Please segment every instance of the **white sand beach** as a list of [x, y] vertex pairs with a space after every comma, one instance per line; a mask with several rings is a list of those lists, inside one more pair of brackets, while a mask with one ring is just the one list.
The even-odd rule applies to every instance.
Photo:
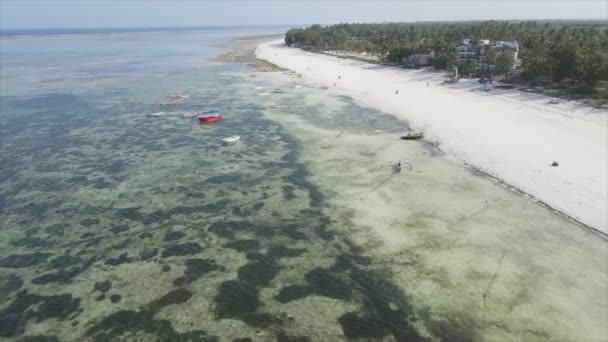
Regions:
[[[441, 85], [444, 76], [440, 73], [383, 66], [307, 52], [299, 49], [286, 47], [281, 40], [259, 44], [256, 53], [258, 57], [301, 74], [306, 82], [328, 87], [328, 91], [350, 96], [363, 105], [373, 107], [407, 121], [413, 127], [424, 131], [426, 140], [438, 143], [442, 151], [458, 160], [497, 178], [557, 210], [606, 235], [608, 231], [608, 111], [591, 108], [575, 102], [550, 103], [552, 99], [544, 96], [528, 94], [514, 90], [493, 90], [485, 92], [476, 80], [464, 80], [454, 85]], [[551, 167], [553, 161], [559, 162], [559, 166]]]

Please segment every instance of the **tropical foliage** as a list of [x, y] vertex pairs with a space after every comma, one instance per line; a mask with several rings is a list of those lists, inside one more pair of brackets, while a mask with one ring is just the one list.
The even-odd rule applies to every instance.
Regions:
[[[339, 24], [328, 26], [313, 25], [306, 28], [295, 28], [288, 31], [285, 36], [285, 43], [311, 50], [338, 50], [376, 54], [384, 58], [387, 62], [401, 64], [413, 54], [434, 52], [434, 67], [442, 69], [451, 68], [457, 64], [455, 50], [463, 38], [470, 38], [473, 46], [481, 39], [489, 39], [493, 41], [518, 41], [520, 45], [521, 75], [524, 79], [552, 85], [575, 85], [589, 93], [598, 91], [598, 85], [608, 83], [608, 21], [522, 21], [518, 22], [496, 21], [480, 22], [428, 23]], [[496, 73], [506, 73], [511, 66], [508, 53], [495, 55], [491, 52], [486, 52], [486, 59], [496, 59]]]

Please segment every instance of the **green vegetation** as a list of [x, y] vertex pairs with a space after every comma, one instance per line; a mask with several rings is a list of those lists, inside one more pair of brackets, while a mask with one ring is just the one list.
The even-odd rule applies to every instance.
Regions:
[[[557, 89], [567, 89], [569, 93], [579, 93], [608, 99], [608, 21], [503, 21], [435, 23], [340, 24], [328, 26], [313, 25], [306, 28], [293, 28], [285, 34], [285, 44], [315, 51], [337, 50], [360, 53], [365, 52], [382, 57], [383, 61], [399, 65], [406, 64], [407, 58], [415, 54], [433, 54], [432, 66], [438, 69], [451, 69], [458, 65], [460, 74], [480, 74], [481, 68], [475, 63], [459, 62], [456, 49], [465, 38], [470, 39], [470, 47], [479, 53], [478, 60], [493, 61], [494, 75], [509, 75], [511, 81], [524, 81], [534, 85], [542, 85]], [[490, 39], [492, 47], [496, 41], [517, 41], [520, 46], [517, 57], [521, 63], [513, 73], [513, 51], [498, 53], [492, 48], [482, 49], [481, 39]]]

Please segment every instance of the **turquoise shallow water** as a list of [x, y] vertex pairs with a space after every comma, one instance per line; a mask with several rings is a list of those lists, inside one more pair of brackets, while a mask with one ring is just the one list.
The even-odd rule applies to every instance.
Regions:
[[[235, 29], [191, 32], [139, 33], [88, 36], [4, 38], [1, 43], [0, 117], [0, 340], [23, 341], [318, 341], [355, 340], [412, 341], [555, 340], [565, 336], [593, 336], [586, 340], [601, 340], [606, 334], [606, 245], [561, 218], [442, 157], [432, 146], [405, 143], [395, 137], [408, 126], [390, 115], [359, 106], [351, 98], [334, 94], [321, 85], [302, 83], [293, 73], [263, 73], [242, 64], [210, 62], [241, 32]], [[200, 126], [190, 113], [219, 108], [227, 114], [224, 122]], [[412, 169], [395, 176], [390, 164], [401, 157]], [[190, 97], [162, 107], [176, 92], [187, 92]], [[221, 139], [236, 134], [242, 137], [236, 144], [223, 144]], [[271, 30], [256, 30], [247, 34], [264, 34]]]
[[[0, 240], [0, 336], [7, 339], [36, 338], [52, 341], [115, 340], [201, 341], [250, 339], [292, 341], [351, 338], [420, 337], [409, 323], [408, 311], [388, 307], [404, 299], [377, 275], [363, 268], [370, 263], [347, 240], [337, 237], [331, 227], [333, 222], [322, 213], [326, 201], [299, 160], [299, 143], [282, 126], [263, 117], [260, 105], [256, 104], [244, 65], [208, 62], [237, 34], [233, 32], [176, 32], [94, 36], [2, 39], [1, 105], [0, 202], [1, 235]], [[226, 121], [205, 127], [183, 114], [218, 108], [227, 113]], [[296, 305], [298, 299], [312, 296], [326, 312]], [[159, 106], [177, 92], [186, 92], [191, 96], [171, 106]], [[223, 145], [220, 138], [235, 134], [244, 137], [235, 145]], [[370, 113], [352, 104], [349, 113], [356, 109], [369, 120]], [[324, 108], [306, 108], [312, 119]], [[354, 130], [361, 127], [356, 120], [344, 124]], [[378, 125], [398, 124], [391, 116]], [[163, 111], [163, 116], [149, 118], [148, 113]]]

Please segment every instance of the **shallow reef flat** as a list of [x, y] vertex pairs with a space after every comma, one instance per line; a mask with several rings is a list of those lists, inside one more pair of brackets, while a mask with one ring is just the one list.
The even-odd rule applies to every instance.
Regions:
[[[24, 86], [15, 87], [0, 100], [2, 148], [0, 158], [0, 339], [11, 341], [421, 341], [548, 340], [586, 336], [600, 340], [607, 334], [602, 314], [606, 307], [605, 243], [581, 232], [578, 227], [448, 158], [432, 142], [404, 143], [395, 138], [409, 126], [389, 114], [362, 107], [349, 97], [336, 96], [311, 83], [293, 87], [298, 75], [226, 62], [203, 61], [176, 70], [139, 72], [137, 68], [94, 70], [105, 77], [74, 81], [67, 72], [60, 82], [40, 82], [36, 92]], [[217, 107], [226, 113], [225, 121], [203, 126], [184, 114]], [[162, 110], [158, 104], [177, 91], [190, 93], [190, 97]], [[234, 134], [242, 136], [238, 143], [223, 145], [220, 139]], [[399, 158], [405, 163], [401, 174], [394, 174], [392, 163]], [[146, 114], [163, 110], [164, 116], [150, 117]], [[585, 273], [575, 269], [586, 264]]]

